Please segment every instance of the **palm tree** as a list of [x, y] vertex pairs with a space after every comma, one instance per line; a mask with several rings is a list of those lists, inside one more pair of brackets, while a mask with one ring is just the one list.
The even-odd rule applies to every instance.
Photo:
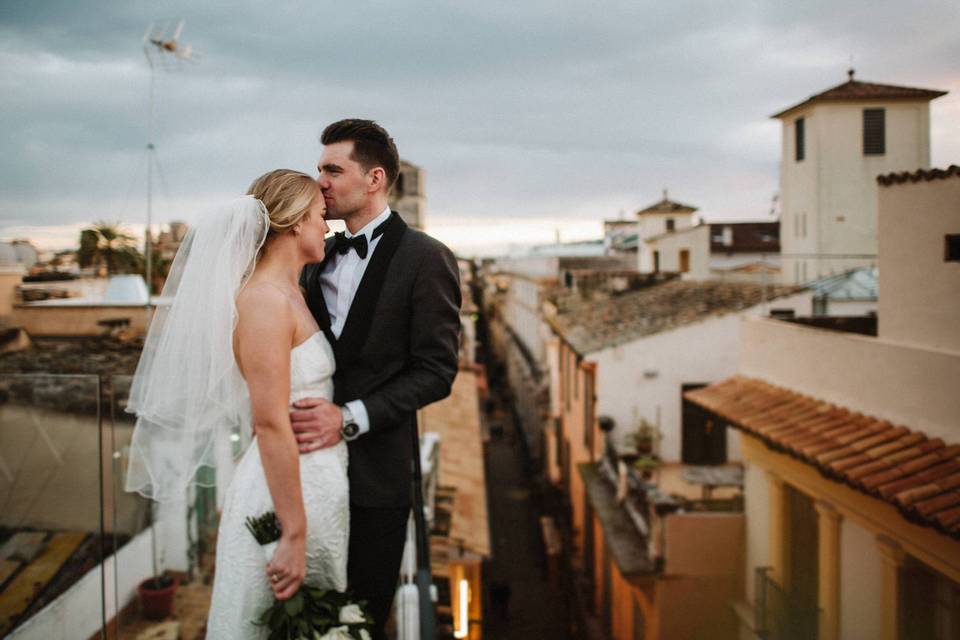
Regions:
[[82, 230], [80, 236], [80, 246], [77, 256], [80, 267], [95, 266], [100, 270], [105, 269], [109, 275], [142, 271], [143, 258], [136, 246], [136, 239], [118, 223], [109, 223], [101, 220], [96, 222], [90, 227]]

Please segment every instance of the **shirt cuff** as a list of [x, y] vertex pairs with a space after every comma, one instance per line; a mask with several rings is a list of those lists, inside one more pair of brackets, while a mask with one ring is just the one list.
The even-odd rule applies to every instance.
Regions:
[[350, 412], [359, 428], [359, 434], [364, 434], [368, 432], [370, 428], [369, 417], [365, 406], [361, 400], [355, 400], [346, 403], [345, 406]]

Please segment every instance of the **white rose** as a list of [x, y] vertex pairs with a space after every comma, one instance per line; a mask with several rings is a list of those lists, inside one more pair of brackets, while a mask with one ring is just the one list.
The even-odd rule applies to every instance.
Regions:
[[366, 629], [360, 629], [360, 635], [362, 639], [363, 640], [372, 640], [372, 638], [369, 633]]
[[352, 636], [350, 634], [347, 626], [340, 626], [329, 629], [319, 640], [352, 640]]
[[356, 604], [351, 604], [341, 608], [339, 612], [339, 622], [349, 624], [354, 624], [367, 622], [364, 618], [359, 606]]

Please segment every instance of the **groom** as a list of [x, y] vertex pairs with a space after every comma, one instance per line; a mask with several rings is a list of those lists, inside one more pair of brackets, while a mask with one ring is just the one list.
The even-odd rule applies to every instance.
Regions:
[[336, 363], [334, 403], [312, 397], [297, 402], [290, 416], [302, 454], [348, 440], [351, 511], [348, 576], [352, 590], [368, 602], [375, 621], [375, 638], [385, 638], [383, 628], [395, 593], [412, 499], [412, 431], [417, 429], [416, 410], [449, 394], [458, 366], [460, 288], [457, 262], [449, 249], [426, 234], [410, 228], [387, 204], [388, 194], [399, 174], [399, 157], [393, 140], [381, 126], [370, 120], [348, 119], [330, 124], [322, 133], [323, 152], [319, 162], [319, 185], [327, 206], [327, 218], [344, 220], [348, 230], [328, 240], [324, 262], [306, 266], [300, 278], [310, 310], [334, 348]]

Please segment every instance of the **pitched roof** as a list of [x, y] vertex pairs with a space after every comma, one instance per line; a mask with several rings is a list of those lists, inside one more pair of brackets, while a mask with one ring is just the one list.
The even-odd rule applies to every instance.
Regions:
[[945, 91], [864, 82], [853, 79], [853, 70], [849, 72], [850, 79], [846, 82], [814, 95], [803, 101], [771, 116], [771, 118], [781, 118], [794, 111], [818, 102], [864, 101], [869, 102], [883, 100], [924, 100], [928, 101], [946, 95]]
[[582, 355], [697, 322], [712, 316], [740, 311], [759, 304], [765, 299], [772, 299], [802, 291], [801, 287], [773, 286], [763, 287], [753, 283], [714, 281], [688, 281], [673, 279], [666, 282], [600, 299], [583, 297], [568, 290], [561, 290], [553, 299], [558, 312], [549, 321], [555, 330], [576, 351]]
[[947, 445], [940, 438], [930, 438], [921, 433], [759, 380], [737, 375], [706, 387], [684, 393], [684, 397], [761, 440], [772, 449], [786, 453], [816, 467], [826, 477], [844, 483], [894, 506], [909, 520], [931, 527], [960, 540], [960, 444]]
[[666, 189], [661, 200], [643, 209], [637, 211], [635, 215], [654, 214], [668, 214], [691, 213], [698, 209], [695, 207], [674, 201], [668, 199], [668, 194]]
[[952, 165], [945, 169], [922, 169], [912, 172], [903, 172], [880, 175], [877, 178], [878, 183], [883, 186], [887, 186], [909, 182], [929, 181], [954, 177], [960, 177], [960, 166], [956, 165]]
[[480, 555], [489, 556], [491, 552], [483, 452], [478, 393], [478, 377], [474, 371], [461, 369], [456, 376], [449, 397], [421, 409], [418, 418], [422, 431], [438, 433], [440, 437], [439, 484], [453, 489], [451, 522], [448, 539], [464, 548]]

